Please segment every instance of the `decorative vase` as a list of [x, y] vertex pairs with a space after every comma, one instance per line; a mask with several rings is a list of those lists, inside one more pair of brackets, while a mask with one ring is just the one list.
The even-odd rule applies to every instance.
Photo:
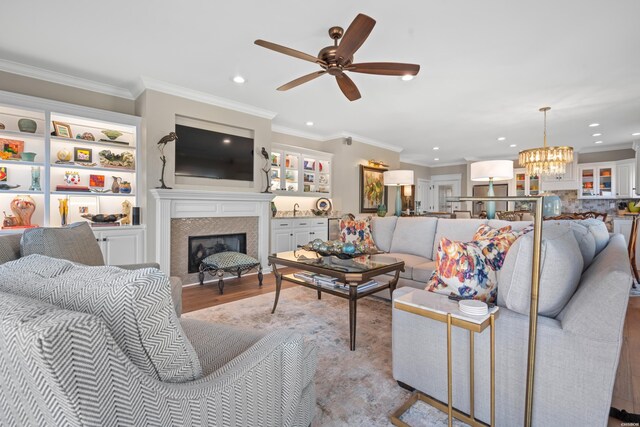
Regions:
[[59, 201], [59, 211], [61, 219], [61, 226], [65, 226], [67, 225], [68, 215], [68, 200], [69, 199], [66, 198], [62, 199], [58, 199]]
[[382, 203], [378, 205], [377, 211], [377, 215], [380, 217], [385, 217], [387, 213], [387, 209], [385, 205], [385, 204]]
[[275, 202], [271, 201], [270, 206], [272, 214], [272, 217], [275, 217], [277, 213], [277, 208], [275, 204]]
[[26, 118], [21, 118], [23, 119], [18, 120], [18, 127], [21, 132], [31, 133], [35, 133], [37, 129], [37, 124], [34, 120]]
[[57, 157], [59, 161], [64, 162], [70, 162], [72, 157], [72, 153], [69, 149], [63, 148], [57, 152]]
[[35, 202], [30, 196], [26, 195], [21, 195], [16, 197], [11, 201], [10, 206], [11, 210], [17, 218], [20, 226], [31, 226], [31, 219], [36, 207]]
[[35, 160], [36, 154], [37, 153], [29, 152], [22, 152], [20, 155], [22, 161], [32, 162]]
[[557, 216], [561, 214], [561, 201], [560, 197], [552, 193], [543, 193], [543, 217], [550, 217]]
[[40, 183], [40, 167], [34, 167], [36, 166], [32, 167], [31, 168], [31, 178], [32, 180], [31, 185], [29, 189], [31, 191], [42, 191]]
[[126, 181], [121, 181], [119, 189], [120, 193], [125, 194], [130, 194], [132, 191], [131, 183]]
[[111, 188], [112, 192], [115, 194], [121, 193], [120, 192], [120, 184], [122, 180], [120, 177], [112, 176], [113, 180], [113, 182]]

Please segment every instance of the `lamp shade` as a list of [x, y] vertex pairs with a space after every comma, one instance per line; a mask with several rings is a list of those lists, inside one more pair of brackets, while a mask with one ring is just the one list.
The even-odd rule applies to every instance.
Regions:
[[473, 181], [490, 181], [491, 179], [495, 181], [504, 180], [508, 180], [513, 178], [513, 161], [509, 160], [492, 160], [488, 161], [473, 162], [470, 166], [470, 179]]
[[389, 186], [414, 185], [414, 172], [411, 170], [393, 170], [391, 171], [386, 171], [383, 173], [384, 185]]

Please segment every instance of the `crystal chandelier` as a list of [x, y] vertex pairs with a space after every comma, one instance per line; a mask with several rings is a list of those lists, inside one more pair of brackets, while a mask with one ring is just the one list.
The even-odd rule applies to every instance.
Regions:
[[546, 114], [550, 107], [544, 107], [539, 110], [544, 113], [544, 147], [524, 150], [519, 153], [519, 163], [521, 167], [525, 167], [529, 176], [540, 175], [559, 175], [566, 173], [566, 164], [573, 162], [573, 148], [566, 146], [555, 146], [551, 147], [547, 146], [546, 121]]

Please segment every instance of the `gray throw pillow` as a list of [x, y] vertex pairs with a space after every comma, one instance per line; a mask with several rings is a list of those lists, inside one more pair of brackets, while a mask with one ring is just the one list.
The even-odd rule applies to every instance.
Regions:
[[609, 232], [605, 223], [598, 219], [587, 219], [585, 220], [580, 220], [576, 222], [587, 227], [589, 231], [593, 236], [595, 240], [596, 246], [596, 256], [606, 247], [609, 241], [610, 237]]
[[372, 235], [378, 249], [385, 252], [390, 252], [393, 236], [393, 235], [398, 217], [394, 216], [388, 216], [386, 217], [373, 217], [370, 222]]
[[78, 222], [65, 227], [43, 227], [24, 230], [21, 242], [21, 255], [26, 256], [36, 254], [67, 260], [90, 266], [100, 266], [104, 265], [104, 259], [99, 245], [91, 228], [87, 222]]
[[[571, 229], [566, 226], [550, 224], [545, 224], [543, 228], [538, 313], [543, 316], [552, 317], [558, 315], [573, 295], [579, 283], [583, 269], [583, 259], [577, 242]], [[521, 314], [528, 314], [530, 306], [534, 233], [529, 233], [519, 237], [509, 250], [505, 259], [498, 281], [498, 304]]]
[[160, 381], [177, 383], [195, 380], [202, 376], [202, 368], [193, 347], [184, 334], [173, 307], [169, 279], [159, 270], [151, 268], [128, 270], [107, 266], [89, 267], [39, 255], [31, 255], [0, 266], [0, 291], [27, 297], [48, 303], [64, 309], [91, 314], [101, 318], [106, 324], [119, 347], [141, 371]]
[[556, 226], [565, 226], [572, 230], [577, 242], [583, 258], [583, 264], [584, 262], [583, 270], [586, 270], [592, 262], [596, 254], [596, 241], [594, 235], [587, 226], [578, 221], [564, 220], [553, 220], [549, 221], [545, 221], [543, 226], [547, 226], [552, 223]]

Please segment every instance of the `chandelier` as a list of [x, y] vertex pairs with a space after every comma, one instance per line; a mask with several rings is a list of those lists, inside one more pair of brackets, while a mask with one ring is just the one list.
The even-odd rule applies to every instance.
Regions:
[[546, 121], [546, 114], [550, 107], [542, 107], [539, 111], [544, 113], [544, 147], [524, 150], [519, 153], [519, 163], [521, 167], [525, 167], [529, 176], [540, 175], [560, 175], [566, 173], [566, 165], [573, 161], [573, 148], [566, 146], [547, 146]]

